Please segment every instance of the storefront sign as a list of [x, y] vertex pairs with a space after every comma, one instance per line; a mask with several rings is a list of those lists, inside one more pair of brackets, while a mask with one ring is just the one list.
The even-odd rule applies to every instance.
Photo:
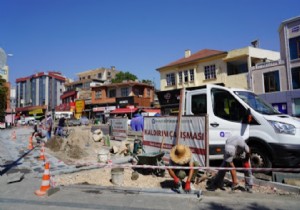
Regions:
[[75, 107], [76, 113], [82, 113], [85, 108], [85, 101], [83, 100], [79, 100], [75, 101]]

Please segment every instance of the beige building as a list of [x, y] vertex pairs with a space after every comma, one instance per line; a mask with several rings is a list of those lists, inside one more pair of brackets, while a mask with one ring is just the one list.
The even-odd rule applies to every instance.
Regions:
[[84, 71], [86, 72], [77, 73], [79, 80], [93, 79], [94, 80], [100, 80], [103, 82], [111, 83], [111, 79], [115, 78], [115, 75], [121, 71], [116, 70], [114, 66], [113, 65], [110, 69], [108, 68], [100, 68], [92, 70]]
[[232, 50], [228, 52], [208, 49], [204, 49], [192, 55], [190, 50], [186, 50], [184, 58], [182, 58], [167, 65], [159, 68], [157, 70], [160, 74], [160, 83], [161, 91], [180, 89], [183, 87], [189, 88], [190, 87], [195, 87], [211, 83], [217, 84], [222, 83], [229, 87], [234, 87], [248, 89], [252, 89], [253, 85], [253, 81], [249, 75], [251, 75], [250, 68], [263, 61], [274, 61], [280, 59], [280, 54], [277, 52], [248, 46], [244, 48]]
[[202, 50], [193, 54], [188, 50], [185, 51], [184, 57], [165, 66], [158, 68], [157, 70], [160, 74], [160, 86], [161, 90], [157, 93], [162, 112], [165, 115], [176, 113], [176, 109], [178, 111], [180, 90], [184, 87], [188, 89], [196, 88], [208, 84], [222, 84], [228, 87], [242, 88], [252, 90], [253, 88], [254, 82], [251, 76], [252, 67], [264, 61], [274, 61], [278, 60], [280, 56], [278, 52], [257, 48], [257, 42], [253, 47], [249, 46], [244, 48], [232, 50], [228, 52], [208, 49]]

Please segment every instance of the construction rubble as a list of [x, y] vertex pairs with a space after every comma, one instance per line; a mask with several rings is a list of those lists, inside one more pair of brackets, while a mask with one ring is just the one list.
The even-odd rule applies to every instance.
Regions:
[[[108, 167], [104, 167], [99, 165], [103, 160], [101, 160], [101, 154], [107, 154], [107, 160], [103, 159], [106, 163], [112, 160], [116, 162], [130, 164], [136, 163], [132, 155], [134, 144], [134, 137], [125, 141], [120, 141], [110, 140], [109, 137], [104, 135], [101, 129], [97, 129], [91, 133], [91, 127], [87, 126], [80, 126], [78, 127], [73, 127], [68, 137], [53, 136], [45, 145], [46, 149], [46, 152], [54, 156], [65, 163], [65, 164], [79, 166], [83, 165], [88, 166], [96, 166], [92, 169], [82, 170], [78, 172], [62, 174], [53, 176], [53, 180], [56, 186], [63, 186], [77, 184], [90, 184], [104, 186], [113, 186], [116, 184], [112, 182], [112, 169]], [[123, 175], [118, 185], [125, 187], [150, 188], [171, 188], [173, 183], [172, 179], [167, 172], [163, 177], [147, 173], [141, 173], [141, 170], [137, 171], [127, 166], [123, 171]], [[195, 190], [200, 189], [205, 190], [207, 183], [214, 174], [213, 172], [209, 173], [201, 171], [195, 182], [192, 186]], [[279, 190], [273, 187], [263, 186], [253, 186], [253, 193], [257, 192], [269, 194], [290, 194], [290, 192]], [[231, 191], [231, 187], [225, 187], [225, 191]], [[243, 186], [243, 179], [239, 179], [241, 186]]]

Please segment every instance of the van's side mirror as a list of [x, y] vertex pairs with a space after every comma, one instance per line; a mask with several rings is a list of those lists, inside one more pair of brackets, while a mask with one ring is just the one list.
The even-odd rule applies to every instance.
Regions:
[[252, 116], [251, 111], [248, 107], [247, 112], [247, 116], [246, 114], [247, 118], [247, 122], [249, 125], [252, 121]]
[[246, 111], [245, 115], [243, 119], [243, 123], [247, 124], [251, 124], [252, 120], [253, 120], [252, 117], [251, 110], [248, 108]]

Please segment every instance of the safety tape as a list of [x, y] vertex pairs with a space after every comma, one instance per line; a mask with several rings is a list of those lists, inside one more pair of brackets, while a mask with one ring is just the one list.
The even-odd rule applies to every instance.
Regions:
[[82, 167], [93, 166], [98, 166], [102, 168], [133, 168], [152, 169], [181, 169], [185, 170], [189, 169], [208, 170], [233, 170], [233, 169], [242, 171], [249, 170], [259, 172], [265, 172], [269, 171], [278, 172], [300, 172], [300, 168], [253, 168], [235, 167], [237, 168], [229, 167], [211, 167], [197, 166], [193, 167], [185, 166], [174, 166], [160, 165], [162, 166], [156, 165], [140, 165], [126, 164], [100, 163], [86, 163], [78, 166]]

